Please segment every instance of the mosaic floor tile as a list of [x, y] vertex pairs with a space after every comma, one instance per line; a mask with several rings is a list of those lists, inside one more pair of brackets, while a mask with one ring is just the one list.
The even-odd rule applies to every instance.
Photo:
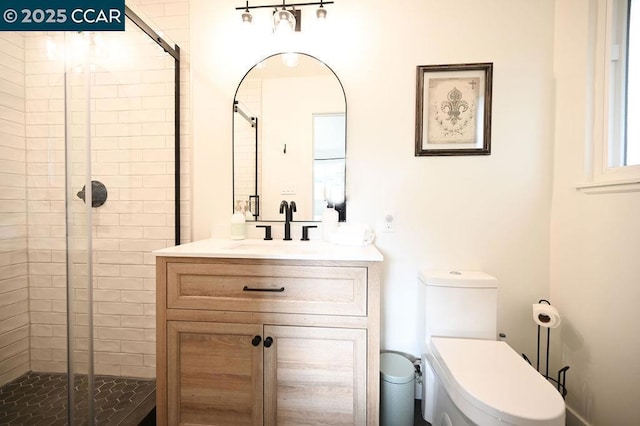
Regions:
[[[15, 426], [54, 426], [67, 424], [67, 375], [29, 372], [0, 388], [0, 425]], [[155, 406], [155, 380], [150, 380], [104, 376], [94, 376], [94, 396], [95, 424], [112, 426], [137, 426]], [[74, 416], [78, 425], [90, 425], [86, 414], [88, 406], [88, 381], [86, 375], [77, 375], [74, 381]]]

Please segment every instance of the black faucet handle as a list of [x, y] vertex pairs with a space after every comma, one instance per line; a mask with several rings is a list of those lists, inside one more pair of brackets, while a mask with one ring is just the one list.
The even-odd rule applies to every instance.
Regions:
[[271, 231], [271, 225], [256, 225], [256, 228], [265, 228], [265, 235], [264, 240], [272, 240]]
[[308, 235], [308, 230], [311, 228], [317, 228], [317, 225], [305, 225], [307, 226], [302, 226], [302, 236], [301, 241], [307, 241], [309, 240]]

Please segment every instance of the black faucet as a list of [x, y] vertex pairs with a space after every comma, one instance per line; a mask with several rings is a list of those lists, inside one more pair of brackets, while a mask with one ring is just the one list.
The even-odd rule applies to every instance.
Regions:
[[285, 231], [284, 240], [288, 241], [291, 240], [290, 223], [293, 219], [293, 212], [296, 212], [296, 204], [294, 200], [289, 203], [287, 201], [283, 200], [280, 205], [279, 213], [285, 213]]

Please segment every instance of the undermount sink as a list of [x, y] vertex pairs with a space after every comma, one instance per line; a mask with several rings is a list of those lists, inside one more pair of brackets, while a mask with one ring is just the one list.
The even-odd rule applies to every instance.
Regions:
[[343, 246], [319, 240], [302, 241], [298, 240], [289, 241], [252, 239], [240, 240], [218, 239], [208, 239], [159, 250], [152, 252], [158, 256], [188, 256], [199, 257], [276, 259], [325, 260], [382, 261], [382, 256], [373, 245], [363, 247]]

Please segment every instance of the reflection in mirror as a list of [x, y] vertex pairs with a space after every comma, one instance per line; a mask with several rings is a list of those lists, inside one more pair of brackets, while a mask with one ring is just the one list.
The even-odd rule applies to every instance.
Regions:
[[314, 193], [313, 208], [314, 220], [319, 220], [328, 203], [338, 207], [344, 203], [346, 158], [345, 129], [345, 114], [340, 113], [332, 114], [313, 114], [313, 183]]
[[329, 203], [340, 212], [340, 220], [346, 220], [345, 182], [346, 152], [346, 98], [341, 84], [334, 72], [322, 62], [307, 54], [297, 54], [297, 61], [285, 60], [285, 54], [277, 54], [266, 59], [251, 69], [245, 76], [238, 87], [234, 101], [233, 128], [233, 209], [246, 210], [246, 217], [262, 221], [285, 220], [279, 212], [280, 201], [295, 201], [297, 209], [293, 219], [299, 221], [316, 221], [321, 219], [323, 210]]

